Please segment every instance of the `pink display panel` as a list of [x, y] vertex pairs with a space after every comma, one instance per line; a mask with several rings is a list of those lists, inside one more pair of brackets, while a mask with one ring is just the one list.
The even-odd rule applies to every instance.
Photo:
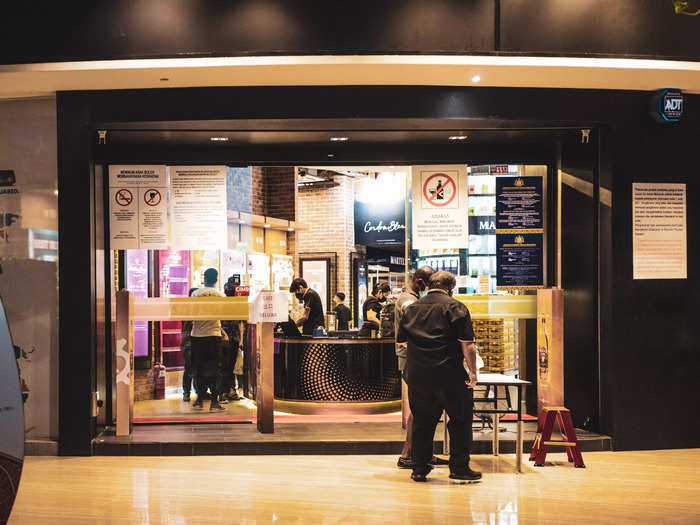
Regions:
[[[188, 251], [166, 250], [160, 250], [158, 254], [159, 274], [159, 288], [161, 297], [183, 297], [188, 295], [190, 284], [189, 272], [190, 264]], [[184, 360], [180, 352], [180, 341], [181, 321], [161, 321], [160, 326], [160, 338], [163, 364], [167, 367], [183, 366]]]
[[[126, 250], [126, 288], [133, 293], [135, 297], [148, 297], [148, 254], [147, 250]], [[134, 322], [134, 357], [143, 357], [148, 356], [149, 351], [148, 346], [148, 322], [144, 321]]]

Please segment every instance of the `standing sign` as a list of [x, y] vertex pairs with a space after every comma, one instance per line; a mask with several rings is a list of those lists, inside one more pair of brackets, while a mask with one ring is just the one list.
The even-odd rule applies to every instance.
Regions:
[[456, 165], [447, 166], [413, 166], [412, 171], [413, 216], [412, 239], [412, 249], [468, 248], [467, 195], [467, 183], [466, 166]]
[[6, 523], [9, 517], [18, 488], [23, 465], [24, 453], [24, 418], [19, 376], [14, 347], [11, 338], [3, 306], [0, 301], [0, 523]]
[[633, 279], [687, 279], [686, 185], [671, 183], [633, 183], [632, 193], [633, 201]]
[[167, 185], [166, 167], [158, 165], [148, 166], [124, 166], [114, 165], [109, 168], [110, 248], [115, 250], [128, 249], [166, 249], [168, 245]]
[[274, 323], [288, 321], [288, 301], [287, 294], [283, 292], [260, 291], [249, 304], [249, 317], [248, 321], [251, 323], [270, 322]]
[[563, 308], [563, 289], [548, 288], [537, 291], [537, 377], [538, 415], [542, 412], [542, 407], [559, 407], [564, 406], [564, 363]]
[[227, 250], [226, 166], [176, 166], [170, 168], [170, 196], [172, 235], [172, 242], [174, 249]]
[[532, 289], [544, 287], [544, 277], [543, 176], [533, 176], [511, 177], [496, 177], [496, 212], [497, 286], [498, 290]]

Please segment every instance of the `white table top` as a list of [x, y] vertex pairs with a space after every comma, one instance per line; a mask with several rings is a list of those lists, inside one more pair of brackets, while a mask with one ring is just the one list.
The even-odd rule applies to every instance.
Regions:
[[496, 373], [479, 373], [477, 385], [505, 385], [509, 386], [526, 385], [530, 385], [531, 382], [519, 379], [514, 377]]

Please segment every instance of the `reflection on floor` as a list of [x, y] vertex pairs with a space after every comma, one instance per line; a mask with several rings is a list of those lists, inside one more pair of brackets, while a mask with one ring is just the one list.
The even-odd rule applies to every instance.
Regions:
[[248, 420], [255, 415], [255, 405], [251, 400], [244, 398], [238, 401], [223, 403], [224, 411], [213, 413], [209, 411], [210, 401], [206, 400], [202, 409], [193, 408], [193, 403], [197, 395], [193, 395], [190, 402], [184, 402], [181, 396], [172, 397], [167, 399], [140, 401], [134, 403], [134, 421], [137, 423], [144, 419], [150, 419], [155, 418], [164, 419], [184, 417], [189, 418], [195, 418], [226, 417], [244, 420]]
[[484, 472], [483, 482], [473, 485], [450, 485], [446, 468], [439, 468], [432, 472], [427, 483], [411, 483], [408, 471], [396, 469], [396, 456], [261, 456], [156, 458], [62, 457], [28, 457], [10, 525], [57, 525], [159, 523], [197, 525], [227, 523], [353, 523], [459, 524], [472, 523], [505, 524], [554, 523], [697, 523], [700, 512], [700, 468], [700, 450], [667, 450], [663, 451], [586, 453], [587, 469], [574, 469], [563, 454], [549, 454], [546, 467], [535, 468], [525, 460], [523, 474], [513, 473], [514, 457], [476, 456], [471, 467]]

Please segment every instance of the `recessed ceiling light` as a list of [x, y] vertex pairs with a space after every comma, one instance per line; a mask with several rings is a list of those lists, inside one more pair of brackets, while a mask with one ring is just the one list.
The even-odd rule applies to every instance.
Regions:
[[471, 80], [473, 83], [477, 83], [481, 81], [481, 79], [480, 75], [476, 75], [472, 76]]
[[329, 154], [327, 156], [330, 158], [332, 158], [336, 155], [332, 154]]
[[330, 140], [332, 142], [347, 142], [349, 139], [349, 137], [343, 136], [333, 136], [335, 137], [331, 137]]
[[293, 232], [294, 230], [294, 228], [292, 227], [290, 227], [286, 230], [289, 232]]
[[454, 136], [450, 136], [449, 139], [451, 141], [463, 141], [468, 139], [468, 136], [464, 135], [452, 135]]
[[227, 137], [211, 137], [210, 140], [216, 142], [224, 142], [229, 141], [229, 138]]
[[270, 224], [266, 223], [264, 224], [264, 228], [269, 228], [271, 227]]
[[59, 192], [57, 189], [55, 190], [54, 191], [54, 195], [57, 196], [58, 196]]

